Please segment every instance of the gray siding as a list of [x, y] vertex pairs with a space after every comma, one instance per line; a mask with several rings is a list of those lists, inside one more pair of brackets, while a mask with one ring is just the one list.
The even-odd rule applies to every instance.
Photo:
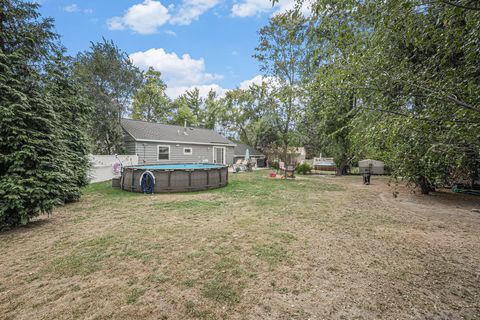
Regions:
[[234, 147], [226, 147], [226, 163], [229, 165], [233, 164], [234, 154]]
[[136, 143], [134, 142], [126, 141], [124, 144], [124, 146], [126, 150], [126, 154], [131, 155], [135, 155], [136, 153]]
[[136, 143], [132, 136], [125, 131], [124, 132], [124, 146], [126, 150], [126, 154], [133, 155], [137, 154], [136, 149]]
[[[190, 163], [203, 162], [206, 160], [211, 163], [213, 162], [213, 145], [170, 144], [166, 143], [142, 142], [136, 142], [136, 153], [139, 158], [139, 164], [164, 163]], [[170, 155], [169, 160], [158, 160], [157, 154], [159, 145], [170, 147]], [[226, 164], [233, 164], [234, 146], [225, 146], [226, 150], [225, 154], [226, 156]], [[192, 148], [192, 155], [184, 155], [184, 148]], [[223, 145], [218, 147], [224, 147]]]

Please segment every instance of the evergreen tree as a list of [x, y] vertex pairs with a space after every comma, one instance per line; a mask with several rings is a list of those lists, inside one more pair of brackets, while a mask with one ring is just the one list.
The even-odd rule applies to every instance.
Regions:
[[48, 83], [46, 88], [49, 95], [51, 105], [53, 105], [57, 116], [58, 139], [61, 139], [61, 143], [63, 154], [58, 160], [66, 161], [67, 174], [69, 178], [66, 182], [70, 187], [62, 189], [65, 191], [64, 200], [69, 201], [78, 199], [80, 196], [79, 188], [87, 185], [89, 179], [88, 176], [89, 162], [88, 155], [90, 147], [90, 142], [87, 134], [93, 107], [79, 79], [75, 78], [72, 60], [64, 57], [62, 51], [59, 51], [53, 62], [48, 68]]
[[63, 59], [62, 51], [56, 41], [58, 36], [52, 32], [53, 27], [51, 19], [42, 19], [39, 14], [37, 4], [13, 0], [0, 2], [0, 190], [0, 229], [26, 223], [33, 217], [45, 212], [51, 212], [55, 206], [77, 198], [80, 193], [79, 188], [85, 184], [88, 161], [84, 161], [87, 148], [86, 141], [81, 138], [80, 127], [85, 122], [75, 122], [89, 112], [78, 100], [76, 85], [70, 86], [72, 91], [62, 92], [70, 87], [60, 84], [69, 76], [59, 61]]

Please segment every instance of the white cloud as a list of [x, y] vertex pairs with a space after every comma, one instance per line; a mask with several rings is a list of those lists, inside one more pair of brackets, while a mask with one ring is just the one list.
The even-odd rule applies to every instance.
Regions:
[[167, 23], [170, 18], [170, 15], [167, 8], [159, 1], [145, 0], [143, 3], [134, 5], [128, 9], [123, 17], [114, 17], [108, 20], [108, 25], [110, 30], [121, 30], [129, 28], [140, 34], [150, 34], [156, 32], [157, 28]]
[[170, 30], [165, 30], [164, 33], [171, 36], [176, 36], [176, 33], [174, 31]]
[[[242, 2], [237, 3], [233, 5], [231, 11], [233, 16], [238, 17], [248, 17], [258, 15], [269, 12], [273, 12], [273, 15], [285, 12], [294, 9], [296, 4], [296, 0], [279, 0], [273, 7], [270, 0], [242, 0]], [[312, 0], [305, 0], [302, 4], [300, 11], [303, 15], [308, 15]]]
[[219, 96], [223, 96], [227, 90], [214, 82], [217, 80], [221, 80], [224, 76], [206, 72], [205, 62], [203, 58], [197, 59], [192, 58], [189, 54], [178, 55], [174, 52], [168, 53], [162, 48], [153, 48], [146, 51], [137, 52], [130, 54], [130, 58], [135, 65], [146, 71], [150, 66], [162, 73], [162, 78], [168, 86], [166, 92], [169, 97], [173, 99], [183, 94], [187, 90], [198, 88], [202, 97], [206, 97], [211, 89], [215, 90]]
[[243, 0], [243, 2], [238, 3], [234, 4], [231, 11], [232, 11], [233, 16], [240, 17], [245, 17], [252, 16], [266, 12], [272, 10], [272, 3], [268, 0]]
[[254, 77], [254, 78], [243, 81], [240, 83], [239, 88], [243, 90], [248, 89], [251, 85], [255, 84], [259, 85], [263, 82], [265, 81], [264, 77], [260, 75], [258, 75]]
[[196, 20], [204, 13], [218, 4], [220, 0], [184, 0], [177, 11], [171, 19], [170, 23], [172, 24], [187, 25]]
[[215, 81], [223, 78], [223, 76], [206, 72], [205, 62], [203, 58], [197, 59], [192, 58], [189, 54], [185, 54], [178, 56], [175, 52], [167, 53], [164, 49], [160, 48], [157, 49], [153, 48], [146, 51], [131, 53], [130, 58], [134, 64], [144, 70], [152, 67], [162, 73], [162, 77], [165, 81], [171, 93], [177, 90], [182, 90], [174, 88], [190, 88], [195, 86], [212, 85]]
[[160, 1], [150, 0], [144, 0], [144, 2], [139, 4], [134, 5], [128, 9], [122, 17], [117, 16], [109, 19], [107, 23], [110, 30], [123, 30], [128, 28], [140, 34], [151, 34], [157, 32], [158, 28], [168, 23], [172, 25], [187, 25], [197, 20], [204, 13], [218, 4], [220, 0], [183, 0], [181, 4], [177, 7], [173, 5], [166, 7]]
[[69, 5], [63, 7], [62, 10], [69, 13], [83, 12], [85, 14], [92, 14], [93, 12], [93, 10], [91, 8], [81, 9], [76, 3]]
[[70, 4], [72, 5], [68, 5], [64, 7], [63, 6], [63, 10], [66, 12], [72, 13], [74, 12], [78, 12], [80, 10], [77, 4]]
[[268, 84], [270, 84], [274, 86], [278, 85], [278, 81], [276, 81], [274, 77], [267, 76], [267, 77], [261, 75], [257, 75], [251, 79], [245, 80], [240, 83], [239, 88], [243, 90], [249, 89], [248, 88], [252, 85], [257, 84], [255, 85], [260, 85], [264, 82]]
[[126, 28], [121, 17], [114, 17], [108, 20], [108, 28], [111, 30], [123, 30]]
[[222, 88], [220, 85], [212, 83], [214, 84], [199, 85], [195, 86], [191, 86], [167, 87], [166, 92], [169, 97], [173, 99], [174, 99], [183, 94], [188, 90], [194, 90], [192, 89], [197, 88], [199, 89], [199, 93], [201, 97], [205, 98], [209, 95], [208, 94], [212, 89], [216, 92], [218, 97], [223, 97], [228, 90], [229, 89]]

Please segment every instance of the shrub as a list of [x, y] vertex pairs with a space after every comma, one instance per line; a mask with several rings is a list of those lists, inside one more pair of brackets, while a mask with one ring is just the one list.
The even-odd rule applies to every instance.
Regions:
[[273, 169], [277, 169], [278, 171], [279, 167], [279, 162], [277, 161], [273, 161], [271, 164], [271, 168]]
[[296, 171], [297, 173], [305, 175], [311, 173], [312, 169], [312, 168], [309, 163], [305, 162], [296, 167]]

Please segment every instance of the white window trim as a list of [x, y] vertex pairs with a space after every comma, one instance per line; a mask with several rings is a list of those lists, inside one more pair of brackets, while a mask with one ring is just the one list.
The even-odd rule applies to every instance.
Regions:
[[216, 148], [220, 148], [223, 149], [223, 162], [222, 164], [226, 165], [226, 147], [222, 146], [215, 146], [211, 149], [213, 149], [213, 163], [215, 163], [215, 155], [216, 157], [215, 150]]
[[[157, 161], [169, 161], [170, 159], [171, 150], [170, 149], [170, 145], [157, 145]], [[159, 159], [159, 149], [160, 147], [167, 148], [168, 148], [168, 159]]]
[[[184, 147], [183, 150], [183, 154], [186, 155], [193, 155], [193, 148], [189, 147]], [[190, 149], [190, 153], [188, 153], [184, 150], [189, 149]]]

